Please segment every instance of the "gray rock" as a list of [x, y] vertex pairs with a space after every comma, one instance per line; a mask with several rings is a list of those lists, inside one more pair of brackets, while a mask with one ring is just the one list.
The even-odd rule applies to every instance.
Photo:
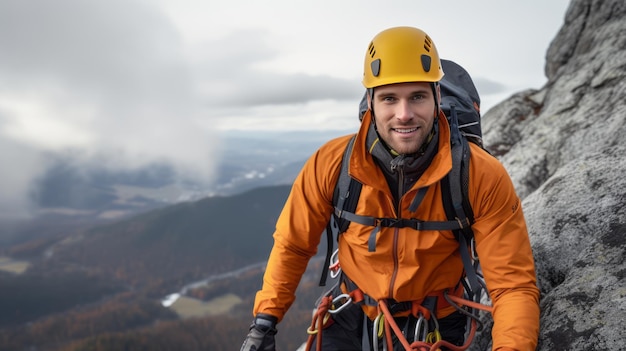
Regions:
[[[518, 93], [487, 112], [483, 118], [484, 141], [488, 149], [501, 160], [509, 172], [522, 199], [535, 256], [541, 293], [541, 332], [538, 350], [626, 350], [626, 329], [623, 324], [626, 316], [626, 260], [626, 3], [622, 0], [572, 0], [563, 25], [547, 52], [545, 71], [549, 82], [540, 90], [529, 90]], [[479, 340], [480, 349], [489, 349], [484, 340]]]

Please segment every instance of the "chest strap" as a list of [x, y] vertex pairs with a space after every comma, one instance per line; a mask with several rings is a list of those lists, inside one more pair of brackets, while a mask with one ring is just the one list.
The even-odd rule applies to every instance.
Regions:
[[376, 236], [382, 227], [397, 228], [411, 228], [418, 231], [449, 231], [462, 230], [472, 226], [468, 218], [461, 220], [460, 219], [444, 221], [425, 221], [413, 218], [409, 219], [401, 218], [372, 217], [359, 215], [343, 210], [339, 207], [335, 207], [335, 214], [338, 218], [368, 226], [374, 227], [370, 235], [368, 242], [368, 252], [375, 252], [376, 248]]

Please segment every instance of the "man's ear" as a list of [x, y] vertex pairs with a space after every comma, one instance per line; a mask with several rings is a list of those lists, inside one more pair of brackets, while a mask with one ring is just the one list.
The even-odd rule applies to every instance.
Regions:
[[437, 107], [440, 108], [441, 106], [441, 99], [440, 84], [437, 84], [436, 87], [437, 101], [439, 106]]

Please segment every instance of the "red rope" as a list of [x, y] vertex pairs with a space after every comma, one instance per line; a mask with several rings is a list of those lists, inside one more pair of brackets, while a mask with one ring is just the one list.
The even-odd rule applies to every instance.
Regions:
[[[404, 346], [405, 350], [411, 350], [411, 346], [403, 335], [393, 317], [389, 310], [385, 301], [384, 300], [380, 300], [378, 305], [384, 316], [385, 322], [389, 325], [396, 335], [403, 346]], [[391, 341], [391, 336], [389, 332], [387, 339]], [[385, 329], [388, 330], [388, 329], [385, 325]], [[389, 348], [392, 349], [394, 348]]]
[[[475, 336], [477, 329], [477, 324], [476, 320], [472, 319], [470, 332], [466, 341], [461, 347], [450, 343], [444, 340], [439, 340], [433, 344], [425, 343], [427, 342], [415, 341], [409, 345], [409, 343], [402, 333], [389, 310], [385, 301], [380, 299], [379, 303], [379, 307], [383, 314], [386, 322], [391, 328], [399, 341], [402, 344], [406, 351], [436, 351], [442, 347], [446, 347], [452, 351], [464, 351], [470, 346]], [[459, 304], [487, 311], [492, 312], [492, 307], [476, 303], [459, 297], [449, 296], [453, 301]], [[387, 340], [391, 340], [391, 335], [389, 328], [385, 327], [386, 331]]]
[[316, 311], [313, 316], [312, 320], [311, 325], [307, 331], [309, 335], [305, 349], [306, 351], [310, 351], [313, 341], [316, 337], [316, 351], [321, 351], [322, 339], [322, 330], [325, 322], [325, 318], [329, 310], [333, 300], [332, 296], [326, 296], [322, 298], [322, 299]]
[[490, 306], [485, 305], [478, 303], [459, 297], [451, 295], [448, 295], [448, 298], [453, 301], [462, 306], [467, 306], [473, 308], [482, 310], [491, 313], [493, 312], [493, 308]]
[[[380, 310], [383, 314], [386, 325], [385, 332], [389, 350], [393, 350], [392, 339], [392, 330], [406, 351], [437, 351], [442, 347], [446, 347], [452, 351], [464, 351], [470, 346], [475, 336], [478, 325], [476, 320], [472, 319], [470, 330], [467, 340], [462, 346], [458, 346], [444, 340], [440, 340], [432, 344], [420, 341], [415, 341], [410, 344], [399, 328], [385, 301], [381, 299], [378, 304]], [[309, 335], [305, 349], [306, 351], [310, 351], [314, 339], [316, 339], [316, 351], [321, 351], [322, 339], [322, 330], [326, 321], [325, 319], [332, 304], [333, 299], [332, 296], [324, 296], [312, 318], [311, 325], [307, 331]], [[484, 305], [468, 300], [456, 296], [448, 295], [451, 300], [462, 306], [466, 306], [492, 313], [493, 307]], [[373, 332], [378, 334], [378, 331]]]

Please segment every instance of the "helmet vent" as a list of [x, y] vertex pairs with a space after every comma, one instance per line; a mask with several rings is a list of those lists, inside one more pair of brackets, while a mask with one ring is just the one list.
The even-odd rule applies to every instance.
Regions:
[[431, 68], [431, 57], [427, 55], [421, 55], [421, 61], [422, 67], [425, 72], [429, 72]]
[[380, 69], [381, 61], [380, 59], [377, 59], [373, 61], [372, 60], [371, 65], [372, 75], [376, 77], [378, 77], [380, 73]]
[[371, 42], [368, 50], [369, 50], [370, 57], [374, 58], [373, 57], [375, 56], [376, 52], [373, 42]]
[[432, 45], [432, 41], [430, 37], [427, 35], [425, 36], [424, 45], [424, 49], [428, 52], [432, 51], [431, 50]]

